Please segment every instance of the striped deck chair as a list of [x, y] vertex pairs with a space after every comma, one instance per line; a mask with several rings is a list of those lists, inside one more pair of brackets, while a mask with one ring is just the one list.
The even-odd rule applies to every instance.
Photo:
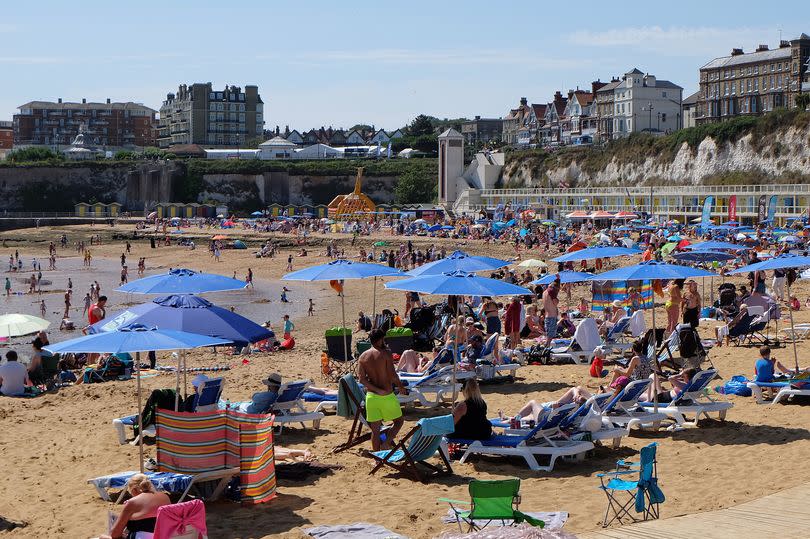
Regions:
[[[417, 481], [426, 482], [427, 477], [433, 477], [452, 474], [452, 470], [443, 438], [444, 435], [452, 433], [454, 429], [453, 415], [445, 415], [436, 417], [420, 419], [415, 427], [409, 432], [390, 450], [373, 452], [369, 455], [376, 460], [376, 464], [368, 475], [373, 475], [384, 466], [389, 466]], [[438, 452], [444, 467], [438, 466], [426, 461]], [[431, 472], [429, 476], [425, 476], [419, 466], [426, 468]]]
[[[194, 406], [193, 412], [199, 412], [215, 410], [222, 393], [224, 382], [223, 378], [212, 378], [203, 382], [200, 386], [195, 395], [193, 406]], [[120, 445], [127, 443], [126, 434], [126, 427], [136, 428], [138, 424], [138, 414], [112, 420]], [[156, 436], [155, 423], [144, 425], [144, 435], [152, 437]]]

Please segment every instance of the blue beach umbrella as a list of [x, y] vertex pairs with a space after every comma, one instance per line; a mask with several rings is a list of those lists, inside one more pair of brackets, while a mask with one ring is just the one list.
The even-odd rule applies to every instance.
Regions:
[[478, 276], [473, 273], [462, 271], [455, 271], [435, 275], [429, 274], [396, 281], [390, 283], [386, 283], [385, 288], [395, 290], [412, 291], [426, 294], [472, 296], [491, 296], [532, 295], [531, 291], [525, 288], [496, 279]]
[[[462, 271], [455, 271], [437, 275], [424, 275], [392, 282], [385, 285], [387, 289], [410, 291], [428, 294], [462, 296], [505, 296], [532, 295], [531, 290], [499, 280], [480, 276]], [[452, 384], [453, 388], [453, 403], [457, 397], [456, 382], [456, 369], [459, 343], [455, 341]]]
[[594, 276], [594, 274], [586, 272], [581, 272], [567, 270], [554, 274], [548, 274], [537, 280], [531, 282], [528, 284], [537, 285], [546, 285], [556, 280], [559, 275], [561, 284], [583, 282], [591, 280]]
[[[340, 259], [328, 263], [307, 268], [289, 273], [283, 276], [281, 280], [298, 281], [336, 281], [374, 278], [373, 307], [373, 315], [376, 315], [376, 277], [382, 277], [407, 276], [399, 270], [384, 265], [351, 261]], [[346, 327], [345, 314], [345, 301], [342, 291], [340, 295], [341, 301], [342, 327]], [[344, 349], [345, 357], [349, 357], [348, 352], [348, 343], [344, 334]]]
[[619, 256], [630, 256], [642, 253], [642, 250], [622, 247], [592, 247], [562, 255], [552, 259], [555, 262], [563, 262], [589, 260], [600, 258], [607, 258]]
[[[730, 272], [730, 274], [736, 274], [759, 271], [777, 270], [796, 269], [810, 267], [810, 256], [802, 256], [786, 253], [767, 260], [741, 267]], [[792, 339], [795, 364], [797, 373], [799, 372], [798, 362], [798, 358], [795, 339]], [[792, 335], [794, 329], [793, 310], [788, 308]], [[787, 283], [787, 294], [790, 298], [790, 285]]]
[[430, 226], [427, 230], [430, 232], [434, 232], [442, 229], [442, 226], [437, 224]]
[[507, 261], [491, 257], [470, 255], [462, 251], [456, 251], [443, 259], [425, 264], [406, 273], [407, 276], [438, 275], [455, 271], [474, 272], [492, 270], [507, 266], [511, 263]]
[[274, 336], [272, 331], [240, 315], [218, 306], [201, 297], [190, 295], [171, 295], [154, 299], [150, 302], [137, 305], [91, 325], [88, 329], [89, 333], [109, 332], [134, 324], [138, 324], [148, 327], [158, 327], [165, 330], [182, 331], [226, 340], [240, 346], [266, 339]]
[[151, 276], [136, 280], [119, 287], [117, 291], [130, 293], [149, 294], [199, 294], [209, 292], [227, 291], [243, 289], [248, 284], [243, 281], [215, 274], [202, 273], [183, 268], [171, 269], [168, 273]]
[[263, 212], [259, 211], [255, 211], [251, 213], [251, 216], [262, 216], [263, 214]]
[[[137, 411], [139, 432], [143, 432], [143, 427], [141, 415], [141, 378], [139, 374], [140, 364], [140, 352], [149, 351], [182, 350], [211, 346], [230, 344], [228, 340], [179, 331], [165, 330], [137, 325], [132, 325], [121, 328], [116, 331], [88, 335], [54, 344], [50, 344], [45, 348], [52, 353], [136, 353], [135, 367], [136, 371]], [[139, 455], [140, 471], [143, 472], [143, 436], [139, 436]]]
[[705, 250], [722, 251], [726, 250], [735, 251], [740, 251], [750, 249], [750, 247], [743, 245], [722, 241], [711, 240], [707, 241], [699, 242], [686, 246], [685, 249], [690, 250], [696, 250], [707, 251]]
[[690, 250], [676, 253], [672, 256], [680, 261], [699, 262], [704, 262], [727, 261], [736, 258], [736, 256], [727, 252], [708, 250]]

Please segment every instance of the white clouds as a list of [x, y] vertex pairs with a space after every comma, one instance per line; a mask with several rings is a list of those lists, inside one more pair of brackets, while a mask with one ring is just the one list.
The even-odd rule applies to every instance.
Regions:
[[641, 26], [637, 27], [614, 28], [601, 31], [580, 30], [569, 35], [568, 40], [573, 44], [580, 46], [605, 47], [632, 47], [637, 49], [675, 56], [718, 56], [724, 54], [733, 47], [751, 48], [774, 33], [773, 30], [752, 28], [684, 27]]

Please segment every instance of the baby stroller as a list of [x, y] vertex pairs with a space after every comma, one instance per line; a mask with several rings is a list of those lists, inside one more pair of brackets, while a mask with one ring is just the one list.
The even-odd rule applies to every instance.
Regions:
[[423, 352], [432, 351], [435, 339], [434, 328], [436, 321], [433, 307], [417, 307], [412, 310], [410, 314], [410, 321], [404, 326], [411, 329], [413, 333], [413, 346], [414, 350]]
[[739, 311], [736, 301], [736, 286], [732, 283], [723, 283], [718, 288], [718, 300], [715, 301], [714, 308], [723, 311], [727, 317], [733, 317], [737, 315]]
[[659, 365], [678, 370], [685, 368], [701, 369], [701, 364], [708, 359], [708, 354], [701, 341], [698, 331], [689, 324], [678, 324], [667, 340], [663, 344], [657, 356]]

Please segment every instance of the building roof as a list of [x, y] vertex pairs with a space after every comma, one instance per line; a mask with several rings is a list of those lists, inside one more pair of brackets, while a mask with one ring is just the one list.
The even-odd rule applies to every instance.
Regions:
[[740, 55], [720, 57], [709, 62], [700, 68], [701, 70], [721, 68], [752, 63], [781, 60], [786, 60], [791, 58], [791, 47], [782, 47], [780, 48], [765, 51], [745, 53]]
[[85, 103], [67, 102], [60, 103], [56, 102], [40, 101], [32, 101], [19, 106], [18, 109], [28, 108], [33, 109], [80, 110], [86, 109], [109, 110], [107, 109], [120, 110], [145, 110], [155, 114], [155, 110], [142, 104], [133, 102], [117, 102], [111, 103], [89, 102]]
[[[663, 88], [678, 89], [682, 90], [683, 88], [678, 85], [667, 80], [660, 79], [656, 79], [654, 88]], [[626, 79], [620, 82], [617, 86], [617, 88], [627, 88]]]
[[445, 138], [450, 137], [463, 138], [463, 137], [459, 132], [452, 128], [450, 128], [445, 131], [439, 135], [439, 138]]
[[694, 93], [682, 100], [682, 105], [686, 106], [689, 105], [694, 105], [698, 103], [700, 91]]
[[573, 93], [573, 97], [577, 100], [581, 107], [585, 107], [591, 104], [594, 100], [594, 96], [592, 93], [585, 91], [578, 91]]
[[619, 80], [616, 80], [606, 84], [597, 90], [597, 93], [606, 92], [611, 92], [623, 81]]
[[645, 74], [637, 68], [634, 68], [634, 69], [627, 73], [628, 74]]
[[296, 147], [296, 144], [292, 142], [287, 140], [280, 136], [277, 136], [273, 138], [263, 142], [258, 146], [261, 148], [291, 148]]
[[539, 119], [544, 117], [547, 109], [547, 104], [531, 104], [532, 108], [534, 112], [536, 118]]
[[177, 145], [169, 145], [168, 151], [178, 156], [205, 157], [206, 155], [205, 150], [200, 146], [196, 144], [179, 144]]

